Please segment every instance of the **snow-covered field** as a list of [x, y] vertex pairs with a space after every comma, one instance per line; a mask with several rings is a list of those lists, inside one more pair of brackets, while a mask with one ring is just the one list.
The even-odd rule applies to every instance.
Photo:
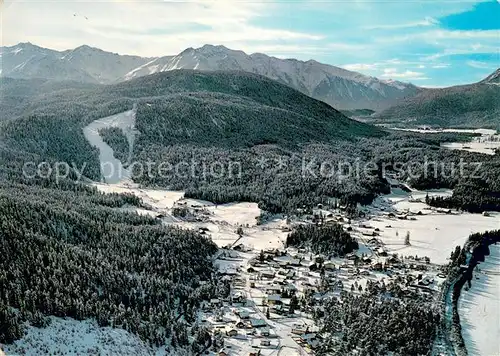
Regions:
[[[262, 213], [256, 204], [243, 202], [219, 205], [195, 199], [185, 199], [182, 191], [143, 189], [129, 180], [130, 174], [123, 169], [122, 163], [114, 158], [113, 150], [103, 142], [98, 133], [101, 127], [120, 127], [127, 137], [131, 149], [133, 148], [135, 111], [132, 111], [95, 121], [85, 128], [85, 135], [93, 145], [99, 148], [101, 163], [111, 162], [116, 172], [124, 172], [95, 185], [102, 192], [131, 193], [141, 198], [147, 208], [126, 207], [121, 209], [154, 216], [162, 215], [163, 223], [198, 230], [205, 227], [206, 233], [220, 247], [242, 243], [249, 250], [245, 252], [226, 251], [215, 261], [221, 271], [236, 271], [245, 281], [245, 285], [238, 287], [254, 305], [247, 306], [255, 316], [265, 320], [264, 309], [261, 305], [263, 293], [261, 289], [250, 287], [249, 275], [245, 272], [250, 259], [263, 250], [270, 248], [283, 248], [289, 226], [280, 217], [258, 226], [256, 218]], [[414, 191], [410, 193], [395, 189], [393, 194], [378, 198], [372, 207], [368, 208], [369, 219], [363, 223], [379, 230], [377, 236], [385, 245], [387, 252], [407, 256], [428, 256], [433, 263], [444, 264], [456, 245], [462, 246], [471, 233], [500, 228], [500, 214], [494, 214], [489, 217], [470, 214], [442, 214], [432, 210], [424, 203], [426, 195], [451, 195], [450, 189], [426, 192]], [[52, 325], [44, 329], [29, 327], [27, 335], [6, 349], [7, 355], [20, 354], [34, 355], [49, 354], [97, 354], [138, 355], [165, 354], [165, 349], [152, 349], [135, 336], [121, 329], [99, 328], [94, 321], [80, 321], [52, 317]], [[465, 292], [460, 305], [464, 328], [464, 337], [470, 348], [471, 355], [493, 355], [498, 343], [488, 343], [487, 340], [498, 340], [499, 322], [499, 286], [498, 275], [487, 274], [482, 276], [469, 292]], [[266, 321], [275, 335], [270, 347], [260, 348], [262, 355], [302, 355], [306, 352], [290, 337], [293, 324], [298, 322], [312, 325], [313, 321], [304, 316], [279, 318]], [[246, 355], [257, 350], [253, 347], [258, 338], [240, 335], [226, 339], [227, 350], [233, 355]], [[354, 283], [365, 288], [367, 281], [387, 280], [388, 276], [380, 272], [370, 272], [364, 276], [352, 276], [349, 271], [340, 271], [337, 276], [347, 289]], [[188, 221], [172, 216], [172, 209], [177, 203], [197, 211], [196, 220]], [[316, 284], [320, 275], [305, 273], [308, 268], [304, 267], [304, 276], [310, 276], [294, 283], [299, 290], [307, 284]], [[387, 216], [388, 211], [422, 213], [413, 219], [404, 220]], [[495, 259], [491, 257], [481, 268], [493, 271], [499, 267], [500, 255], [497, 247]], [[356, 231], [361, 247], [358, 253], [372, 254], [372, 248], [365, 243], [368, 238]], [[403, 244], [406, 232], [410, 233], [410, 247]], [[236, 231], [241, 226], [244, 233], [240, 236]], [[437, 283], [432, 288], [439, 288], [441, 281], [436, 278]], [[435, 271], [428, 271], [429, 275], [435, 277]]]
[[218, 206], [213, 205], [207, 208], [213, 213], [213, 220], [217, 220], [224, 221], [232, 225], [250, 226], [255, 226], [257, 222], [256, 217], [259, 216], [261, 211], [256, 203], [229, 203], [231, 204], [216, 205]]
[[153, 350], [141, 341], [137, 336], [126, 331], [127, 330], [108, 327], [99, 327], [96, 322], [91, 320], [79, 321], [69, 318], [63, 318], [51, 317], [51, 324], [45, 328], [28, 327], [26, 335], [21, 339], [10, 345], [8, 345], [3, 348], [6, 355], [25, 355], [29, 356], [52, 355], [60, 354], [65, 355], [151, 355], [155, 354], [159, 355], [166, 354], [164, 349]]
[[[401, 255], [408, 256], [413, 256], [418, 255], [419, 257], [428, 256], [433, 263], [442, 264], [446, 264], [453, 249], [457, 246], [463, 246], [470, 234], [477, 232], [482, 232], [500, 228], [500, 215], [496, 214], [490, 217], [486, 217], [476, 214], [463, 213], [455, 215], [437, 214], [417, 216], [415, 220], [401, 220], [394, 218], [384, 218], [374, 219], [369, 222], [371, 226], [380, 230], [380, 238], [385, 244], [387, 251]], [[404, 240], [408, 231], [410, 235], [410, 246], [405, 246]]]
[[[377, 207], [381, 207], [388, 211], [404, 213], [410, 212], [415, 214], [420, 212], [424, 215], [413, 216], [407, 220], [403, 220], [393, 217], [389, 217], [384, 212], [376, 211], [373, 218], [367, 222], [369, 226], [380, 229], [378, 238], [385, 244], [386, 251], [405, 256], [428, 256], [433, 263], [446, 264], [452, 251], [458, 245], [463, 246], [469, 235], [473, 233], [486, 231], [500, 228], [500, 214], [494, 213], [487, 217], [479, 214], [461, 213], [446, 214], [437, 212], [423, 202], [427, 193], [431, 196], [436, 195], [451, 195], [451, 190], [436, 190], [427, 192], [421, 191], [413, 191], [409, 193], [397, 189], [394, 193], [377, 199], [375, 203]], [[406, 232], [410, 232], [410, 247], [404, 244]]]
[[497, 131], [492, 129], [415, 129], [395, 128], [391, 128], [394, 130], [405, 131], [421, 133], [436, 133], [445, 132], [450, 133], [454, 132], [459, 133], [473, 133], [480, 134], [484, 136], [487, 135], [493, 135], [497, 133]]
[[136, 185], [132, 184], [111, 184], [95, 183], [94, 186], [100, 191], [104, 193], [124, 193], [133, 194], [143, 199], [144, 203], [149, 205], [157, 209], [169, 209], [173, 207], [175, 202], [184, 197], [184, 192], [180, 191], [145, 189], [140, 188]]
[[[393, 128], [393, 130], [414, 132], [427, 134], [428, 133], [442, 133], [440, 132], [449, 133], [453, 132], [460, 133], [471, 133], [483, 135], [481, 136], [483, 137], [475, 138], [470, 142], [466, 143], [458, 142], [453, 142], [441, 143], [441, 147], [449, 149], [455, 149], [486, 154], [493, 155], [495, 149], [500, 148], [500, 142], [494, 140], [490, 140], [487, 138], [497, 134], [497, 131], [492, 129], [442, 129], [438, 130], [434, 129], [413, 129]], [[494, 136], [494, 138], [498, 138], [498, 136]]]
[[496, 149], [500, 148], [500, 142], [491, 142], [487, 141], [483, 142], [476, 142], [472, 141], [474, 142], [464, 143], [453, 142], [447, 143], [442, 143], [440, 146], [449, 149], [458, 150], [462, 150], [470, 152], [474, 152], [486, 154], [490, 155], [494, 155]]
[[490, 255], [486, 257], [485, 262], [478, 265], [479, 270], [475, 271], [471, 289], [467, 291], [463, 289], [459, 300], [458, 307], [462, 329], [462, 333], [468, 352], [470, 356], [487, 356], [500, 355], [500, 245], [490, 245]]

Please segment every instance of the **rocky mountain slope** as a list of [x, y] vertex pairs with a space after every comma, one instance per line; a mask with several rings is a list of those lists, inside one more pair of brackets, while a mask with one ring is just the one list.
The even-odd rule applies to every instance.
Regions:
[[2, 58], [2, 75], [6, 77], [23, 78], [41, 78], [110, 84], [160, 72], [182, 69], [190, 69], [210, 71], [221, 70], [239, 70], [262, 75], [292, 87], [311, 97], [321, 100], [338, 109], [366, 109], [379, 110], [389, 107], [401, 99], [412, 96], [423, 90], [411, 84], [388, 80], [382, 80], [311, 60], [305, 62], [294, 59], [280, 59], [259, 53], [249, 55], [241, 51], [232, 50], [222, 46], [206, 45], [200, 48], [188, 48], [177, 55], [154, 58], [144, 58], [133, 56], [122, 56], [86, 46], [82, 46], [75, 49], [60, 52], [38, 47], [28, 43], [23, 43], [16, 46], [1, 48]]
[[[30, 141], [40, 142], [55, 140], [53, 122], [58, 122], [58, 132], [63, 126], [74, 125], [73, 129], [62, 129], [69, 138], [71, 132], [97, 118], [130, 109], [133, 103], [138, 103], [137, 118], [139, 129], [144, 144], [161, 144], [168, 145], [189, 143], [206, 146], [246, 147], [264, 143], [275, 143], [285, 146], [292, 146], [309, 142], [327, 142], [339, 139], [349, 139], [359, 136], [379, 136], [383, 133], [377, 128], [350, 119], [323, 102], [311, 98], [287, 86], [262, 76], [241, 71], [226, 71], [204, 72], [189, 70], [176, 70], [143, 77], [112, 85], [83, 84], [78, 82], [53, 82], [37, 79], [6, 79], [3, 91], [8, 99], [0, 108], [9, 115], [11, 124], [6, 126], [6, 131], [15, 136], [29, 137]], [[69, 142], [74, 145], [78, 140], [74, 139]], [[40, 139], [34, 139], [41, 133]], [[61, 142], [68, 140], [64, 137]]]
[[248, 55], [242, 51], [231, 50], [223, 46], [206, 45], [197, 49], [189, 48], [175, 56], [158, 58], [128, 73], [124, 79], [128, 79], [152, 73], [179, 69], [216, 70], [241, 70], [262, 75], [288, 85], [312, 97], [323, 101], [339, 109], [372, 109], [377, 110], [389, 106], [399, 99], [416, 94], [420, 89], [410, 84], [394, 81], [385, 81], [333, 66], [324, 64], [311, 60], [305, 62], [294, 59], [280, 59], [259, 53]]
[[444, 127], [485, 127], [500, 128], [500, 68], [483, 80], [474, 84], [427, 90], [388, 109], [374, 115], [374, 122], [410, 126], [426, 125]]
[[500, 68], [498, 69], [483, 80], [482, 79], [481, 83], [493, 85], [500, 85]]

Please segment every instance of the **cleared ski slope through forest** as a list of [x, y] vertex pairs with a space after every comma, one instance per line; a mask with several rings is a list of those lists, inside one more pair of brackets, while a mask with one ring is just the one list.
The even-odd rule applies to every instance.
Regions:
[[99, 149], [99, 156], [101, 167], [101, 173], [106, 183], [112, 184], [116, 184], [130, 179], [131, 173], [128, 169], [124, 168], [124, 162], [122, 162], [115, 157], [113, 149], [107, 144], [103, 140], [99, 133], [100, 130], [107, 128], [120, 128], [126, 137], [129, 145], [129, 155], [128, 160], [130, 162], [135, 140], [135, 119], [137, 107], [134, 103], [133, 109], [122, 113], [96, 120], [91, 123], [83, 129], [84, 135], [91, 145]]

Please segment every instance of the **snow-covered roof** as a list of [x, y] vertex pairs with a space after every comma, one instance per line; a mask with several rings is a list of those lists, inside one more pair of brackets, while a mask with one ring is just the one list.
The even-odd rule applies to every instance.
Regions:
[[265, 320], [263, 319], [258, 319], [252, 318], [251, 317], [250, 322], [253, 327], [260, 326], [266, 326], [267, 324]]
[[281, 301], [281, 296], [277, 294], [267, 295], [267, 300], [277, 301]]

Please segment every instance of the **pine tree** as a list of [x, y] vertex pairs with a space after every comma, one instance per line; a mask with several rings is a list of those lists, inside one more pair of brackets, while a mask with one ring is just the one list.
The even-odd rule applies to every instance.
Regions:
[[259, 256], [259, 260], [261, 263], [265, 261], [265, 255], [263, 250], [261, 250]]
[[408, 230], [405, 236], [405, 240], [404, 242], [406, 246], [410, 246], [411, 245], [410, 240], [410, 233]]

